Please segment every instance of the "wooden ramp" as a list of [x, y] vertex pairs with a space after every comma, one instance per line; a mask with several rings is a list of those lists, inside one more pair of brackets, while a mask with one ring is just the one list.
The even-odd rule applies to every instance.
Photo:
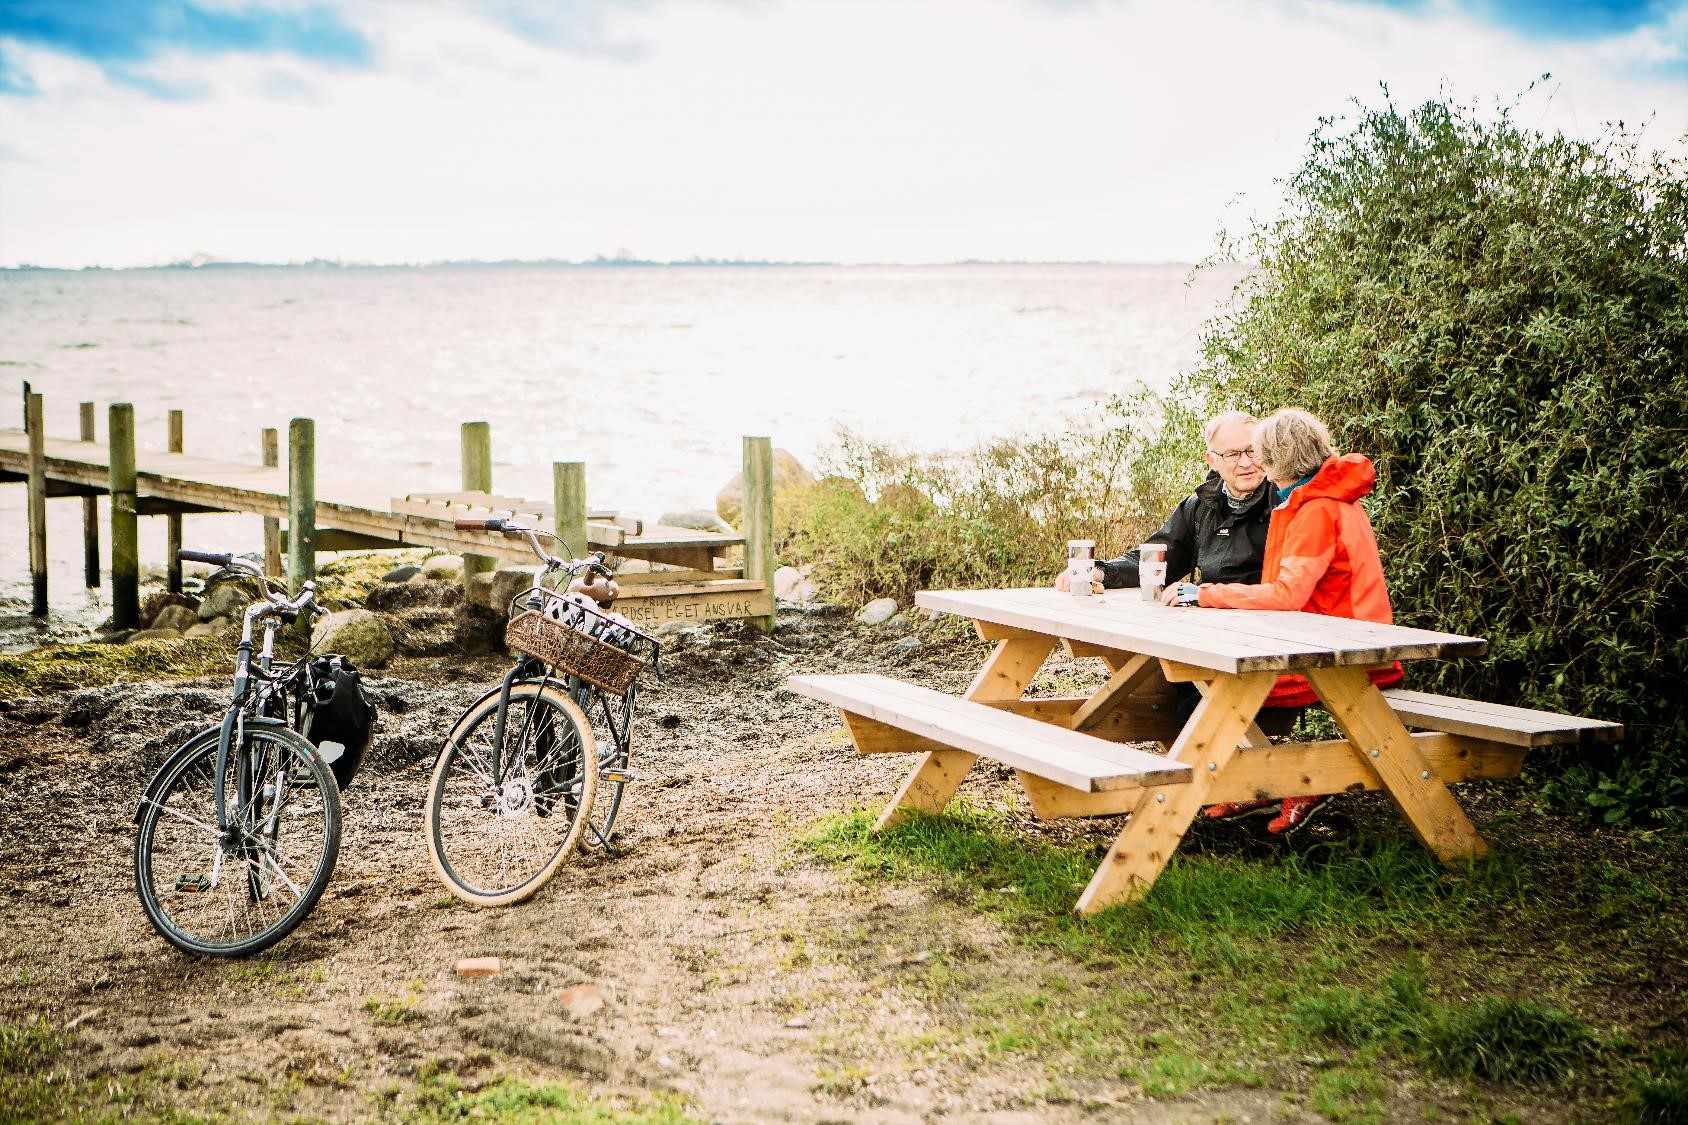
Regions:
[[[661, 564], [664, 570], [625, 575], [616, 609], [646, 628], [670, 621], [771, 617], [774, 597], [767, 581], [747, 578], [740, 557], [747, 542], [744, 536], [646, 524], [613, 511], [586, 510], [586, 546], [612, 556]], [[455, 519], [501, 516], [555, 534], [554, 504], [473, 491], [399, 494], [385, 483], [336, 480], [325, 477], [315, 481], [315, 525], [317, 550], [424, 547], [495, 559], [518, 567], [536, 564], [525, 542], [492, 532], [457, 530]], [[134, 454], [136, 473], [135, 514], [243, 513], [285, 522], [289, 515], [289, 476], [285, 468], [230, 462], [186, 454], [136, 448]], [[43, 437], [45, 496], [97, 496], [109, 493], [111, 451], [108, 444]], [[30, 442], [24, 429], [0, 429], [0, 481], [27, 481], [30, 476]], [[583, 544], [571, 542], [557, 554], [581, 553]]]

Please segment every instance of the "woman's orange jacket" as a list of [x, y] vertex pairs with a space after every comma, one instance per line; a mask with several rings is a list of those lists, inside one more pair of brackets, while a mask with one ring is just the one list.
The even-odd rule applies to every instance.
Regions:
[[[1392, 624], [1392, 612], [1374, 532], [1359, 500], [1373, 489], [1376, 473], [1370, 461], [1359, 453], [1329, 458], [1309, 482], [1298, 487], [1271, 514], [1261, 584], [1205, 584], [1200, 587], [1199, 604], [1204, 607], [1299, 611]], [[1305, 706], [1319, 699], [1303, 675], [1282, 675], [1263, 705], [1271, 707]], [[1373, 682], [1383, 688], [1403, 679], [1399, 663], [1369, 671]]]

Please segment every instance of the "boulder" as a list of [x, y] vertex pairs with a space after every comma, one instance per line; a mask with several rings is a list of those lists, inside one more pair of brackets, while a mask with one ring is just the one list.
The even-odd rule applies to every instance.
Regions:
[[425, 560], [421, 567], [421, 573], [424, 578], [434, 580], [460, 579], [463, 575], [464, 563], [461, 556], [453, 555], [436, 555]]
[[260, 599], [262, 595], [255, 589], [255, 580], [227, 577], [208, 586], [199, 604], [197, 612], [199, 620], [206, 621], [225, 616], [239, 617], [249, 605]]
[[782, 601], [804, 603], [813, 601], [817, 595], [817, 587], [800, 568], [784, 566], [776, 570], [774, 577], [774, 590], [776, 598]]
[[899, 653], [910, 653], [920, 651], [925, 645], [920, 638], [915, 636], [904, 636], [891, 645], [892, 650]]
[[662, 526], [672, 527], [726, 534], [732, 534], [734, 529], [713, 512], [697, 510], [664, 513], [657, 522]]
[[208, 622], [197, 622], [185, 630], [182, 635], [187, 638], [213, 637], [220, 633], [227, 619], [221, 619]]
[[198, 621], [196, 609], [180, 604], [171, 604], [162, 607], [152, 620], [150, 628], [154, 630], [172, 630], [180, 633], [194, 626]]
[[396, 645], [387, 624], [376, 614], [363, 609], [337, 611], [319, 622], [313, 633], [312, 648], [322, 652], [335, 652], [345, 655], [354, 665], [370, 669], [384, 667], [394, 654]]
[[530, 588], [541, 571], [540, 567], [511, 567], [492, 572], [489, 594], [488, 608], [501, 613], [506, 610], [511, 600]]
[[150, 626], [166, 608], [173, 607], [184, 608], [191, 612], [196, 610], [199, 603], [198, 599], [190, 595], [159, 591], [148, 595], [142, 601], [139, 611], [139, 621]]
[[884, 624], [898, 614], [899, 607], [895, 599], [883, 598], [869, 602], [856, 614], [855, 621], [861, 624], [873, 626]]
[[[791, 453], [782, 449], [774, 449], [773, 454], [773, 485], [776, 493], [791, 488], [813, 485], [814, 478]], [[743, 504], [743, 476], [741, 471], [719, 493], [716, 500], [716, 509], [721, 518], [734, 527], [741, 523]]]
[[405, 565], [393, 569], [383, 576], [382, 581], [388, 583], [404, 583], [421, 573], [421, 568], [413, 565]]
[[465, 590], [466, 600], [472, 605], [487, 609], [494, 608], [492, 596], [495, 571], [484, 571], [469, 576]]

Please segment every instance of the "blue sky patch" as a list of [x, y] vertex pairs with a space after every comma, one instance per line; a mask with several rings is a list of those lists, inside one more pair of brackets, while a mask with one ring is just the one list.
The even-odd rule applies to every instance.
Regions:
[[[1669, 13], [1682, 7], [1683, 3], [1664, 0], [1454, 0], [1457, 9], [1482, 20], [1533, 37], [1549, 39], [1580, 39], [1624, 34], [1645, 26], [1664, 22]], [[1392, 9], [1414, 12], [1430, 8], [1430, 0], [1365, 0]]]

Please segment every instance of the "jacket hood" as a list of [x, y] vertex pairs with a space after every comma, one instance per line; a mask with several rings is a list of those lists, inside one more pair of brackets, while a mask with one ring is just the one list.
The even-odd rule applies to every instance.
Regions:
[[1356, 501], [1372, 491], [1376, 477], [1375, 468], [1368, 458], [1355, 452], [1326, 460], [1310, 482], [1296, 490], [1304, 500], [1319, 498], [1327, 498], [1350, 503]]

